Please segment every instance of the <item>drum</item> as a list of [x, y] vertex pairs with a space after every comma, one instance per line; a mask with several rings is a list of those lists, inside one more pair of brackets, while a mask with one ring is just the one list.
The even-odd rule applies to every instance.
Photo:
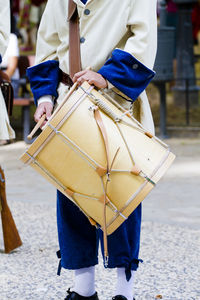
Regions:
[[42, 132], [25, 153], [21, 157], [22, 162], [32, 167], [44, 177], [79, 207], [92, 223], [105, 229], [109, 235], [116, 230], [128, 217], [154, 187], [172, 163], [175, 157], [166, 144], [145, 130], [139, 122], [133, 118], [130, 112], [125, 110], [111, 98], [103, 92], [99, 92], [92, 86], [85, 82], [82, 86], [72, 89], [54, 113], [45, 126]]

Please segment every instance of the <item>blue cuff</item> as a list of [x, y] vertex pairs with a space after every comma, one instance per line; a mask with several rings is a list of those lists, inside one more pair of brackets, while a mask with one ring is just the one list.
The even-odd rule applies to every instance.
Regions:
[[0, 54], [0, 64], [2, 62], [2, 58]]
[[115, 49], [112, 53], [111, 57], [98, 72], [118, 89], [134, 101], [138, 98], [138, 97], [144, 90], [155, 75], [155, 72], [148, 68], [135, 58], [135, 57], [128, 53], [119, 49]]
[[47, 61], [27, 69], [27, 75], [31, 85], [31, 89], [34, 96], [35, 103], [37, 106], [37, 100], [41, 97], [45, 95], [51, 95], [57, 98], [58, 96], [57, 90], [59, 82], [59, 62], [54, 60], [50, 60], [48, 61]]

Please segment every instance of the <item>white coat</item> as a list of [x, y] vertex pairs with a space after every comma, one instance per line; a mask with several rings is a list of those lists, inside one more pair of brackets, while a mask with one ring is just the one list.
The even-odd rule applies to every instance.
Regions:
[[[3, 56], [6, 50], [10, 32], [10, 1], [8, 0], [0, 0], [0, 55]], [[3, 140], [12, 139], [15, 137], [15, 134], [9, 123], [9, 121], [5, 104], [3, 96], [1, 90], [0, 91], [0, 140], [3, 139]]]
[[[156, 0], [88, 0], [85, 6], [80, 0], [73, 0], [77, 3], [80, 20], [80, 36], [82, 41], [81, 46], [81, 56], [82, 68], [84, 69], [90, 66], [94, 71], [98, 71], [106, 61], [114, 49], [118, 48], [131, 54], [149, 68], [153, 68], [156, 53], [157, 43], [157, 31]], [[69, 73], [69, 49], [68, 36], [69, 32], [67, 19], [68, 13], [68, 1], [64, 0], [54, 1], [56, 0], [49, 0], [45, 9], [38, 33], [36, 56], [36, 64], [49, 60], [58, 60], [60, 67], [65, 73]], [[143, 92], [138, 100], [135, 101], [134, 107], [134, 113], [143, 126], [152, 132], [154, 132], [152, 116], [148, 100], [145, 92]], [[60, 83], [59, 90], [59, 95], [58, 102], [67, 88]]]

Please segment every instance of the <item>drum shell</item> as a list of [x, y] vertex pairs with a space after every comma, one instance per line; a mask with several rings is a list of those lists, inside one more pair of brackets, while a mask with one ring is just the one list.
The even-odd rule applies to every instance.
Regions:
[[[106, 193], [107, 197], [106, 214], [107, 233], [110, 234], [120, 226], [152, 189], [168, 168], [174, 159], [174, 155], [170, 151], [168, 146], [145, 131], [139, 123], [128, 115], [124, 114], [123, 108], [118, 107], [86, 83], [80, 88], [73, 93], [62, 107], [55, 112], [40, 135], [23, 155], [21, 159], [24, 163], [29, 164], [65, 195], [69, 198], [90, 218], [103, 227], [104, 217], [103, 213], [104, 209], [103, 201]], [[108, 138], [109, 160], [109, 167], [115, 157], [109, 177], [104, 173], [102, 177], [98, 170], [106, 170], [107, 166], [107, 162], [104, 139], [94, 116], [94, 109], [98, 108]], [[95, 103], [95, 99], [100, 99], [114, 114], [116, 116], [123, 119], [124, 123], [116, 121], [104, 110]], [[135, 175], [132, 171], [135, 165], [142, 171], [139, 175]], [[89, 97], [84, 91], [93, 95]]]

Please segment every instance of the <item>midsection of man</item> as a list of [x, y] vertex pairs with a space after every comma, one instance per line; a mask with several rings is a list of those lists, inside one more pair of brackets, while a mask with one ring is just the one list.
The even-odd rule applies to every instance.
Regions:
[[[79, 0], [75, 0], [78, 10], [79, 17], [81, 61], [82, 69], [86, 69], [89, 65], [93, 71], [98, 72], [113, 85], [117, 92], [117, 89], [125, 95], [130, 100], [135, 101], [140, 96], [139, 105], [134, 105], [138, 109], [133, 113], [138, 116], [138, 120], [150, 131], [154, 131], [153, 121], [146, 93], [142, 92], [152, 77], [151, 70], [153, 67], [156, 51], [156, 32], [157, 28], [156, 7], [156, 0], [149, 1], [147, 0], [117, 0], [113, 1], [105, 0], [88, 0], [86, 5]], [[69, 33], [68, 12], [68, 1], [60, 0], [59, 5], [53, 0], [49, 0], [41, 22], [38, 35], [36, 55], [36, 66], [46, 61], [48, 65], [48, 75], [51, 70], [51, 66], [55, 61], [59, 61], [59, 68], [64, 72], [69, 74]], [[58, 87], [58, 94], [55, 90], [52, 96], [57, 97], [58, 102], [62, 99], [67, 87], [60, 83]], [[134, 82], [141, 71], [147, 72], [141, 82], [143, 86], [139, 89], [135, 95], [134, 90], [138, 83]], [[122, 100], [119, 102], [127, 107], [127, 102]], [[38, 97], [44, 96], [44, 89], [42, 93], [37, 93]], [[114, 71], [109, 68], [113, 66], [113, 60], [115, 65]], [[111, 56], [111, 63], [105, 64]], [[50, 92], [47, 89], [46, 94], [50, 94]], [[116, 75], [120, 78], [116, 80]]]
[[[113, 1], [105, 0], [88, 0], [85, 6], [80, 0], [76, 0], [78, 8], [80, 26], [81, 55], [82, 70], [89, 66], [96, 71], [100, 69], [116, 47], [128, 52], [151, 69], [154, 62], [156, 50], [156, 28], [155, 24], [156, 20], [155, 16], [149, 13], [154, 10], [148, 10], [149, 6], [154, 4], [152, 0], [150, 5], [147, 0], [117, 0]], [[68, 2], [64, 0], [59, 0], [59, 5], [53, 0], [49, 0], [47, 6], [43, 19], [40, 26], [40, 31], [38, 37], [36, 56], [36, 64], [51, 59], [59, 59], [60, 67], [64, 72], [69, 73], [69, 66], [68, 62], [69, 52], [69, 40], [68, 42], [69, 31], [67, 18], [68, 14]], [[51, 44], [44, 43], [45, 38]], [[141, 1], [140, 5], [136, 4]], [[144, 9], [141, 11], [141, 6]]]

